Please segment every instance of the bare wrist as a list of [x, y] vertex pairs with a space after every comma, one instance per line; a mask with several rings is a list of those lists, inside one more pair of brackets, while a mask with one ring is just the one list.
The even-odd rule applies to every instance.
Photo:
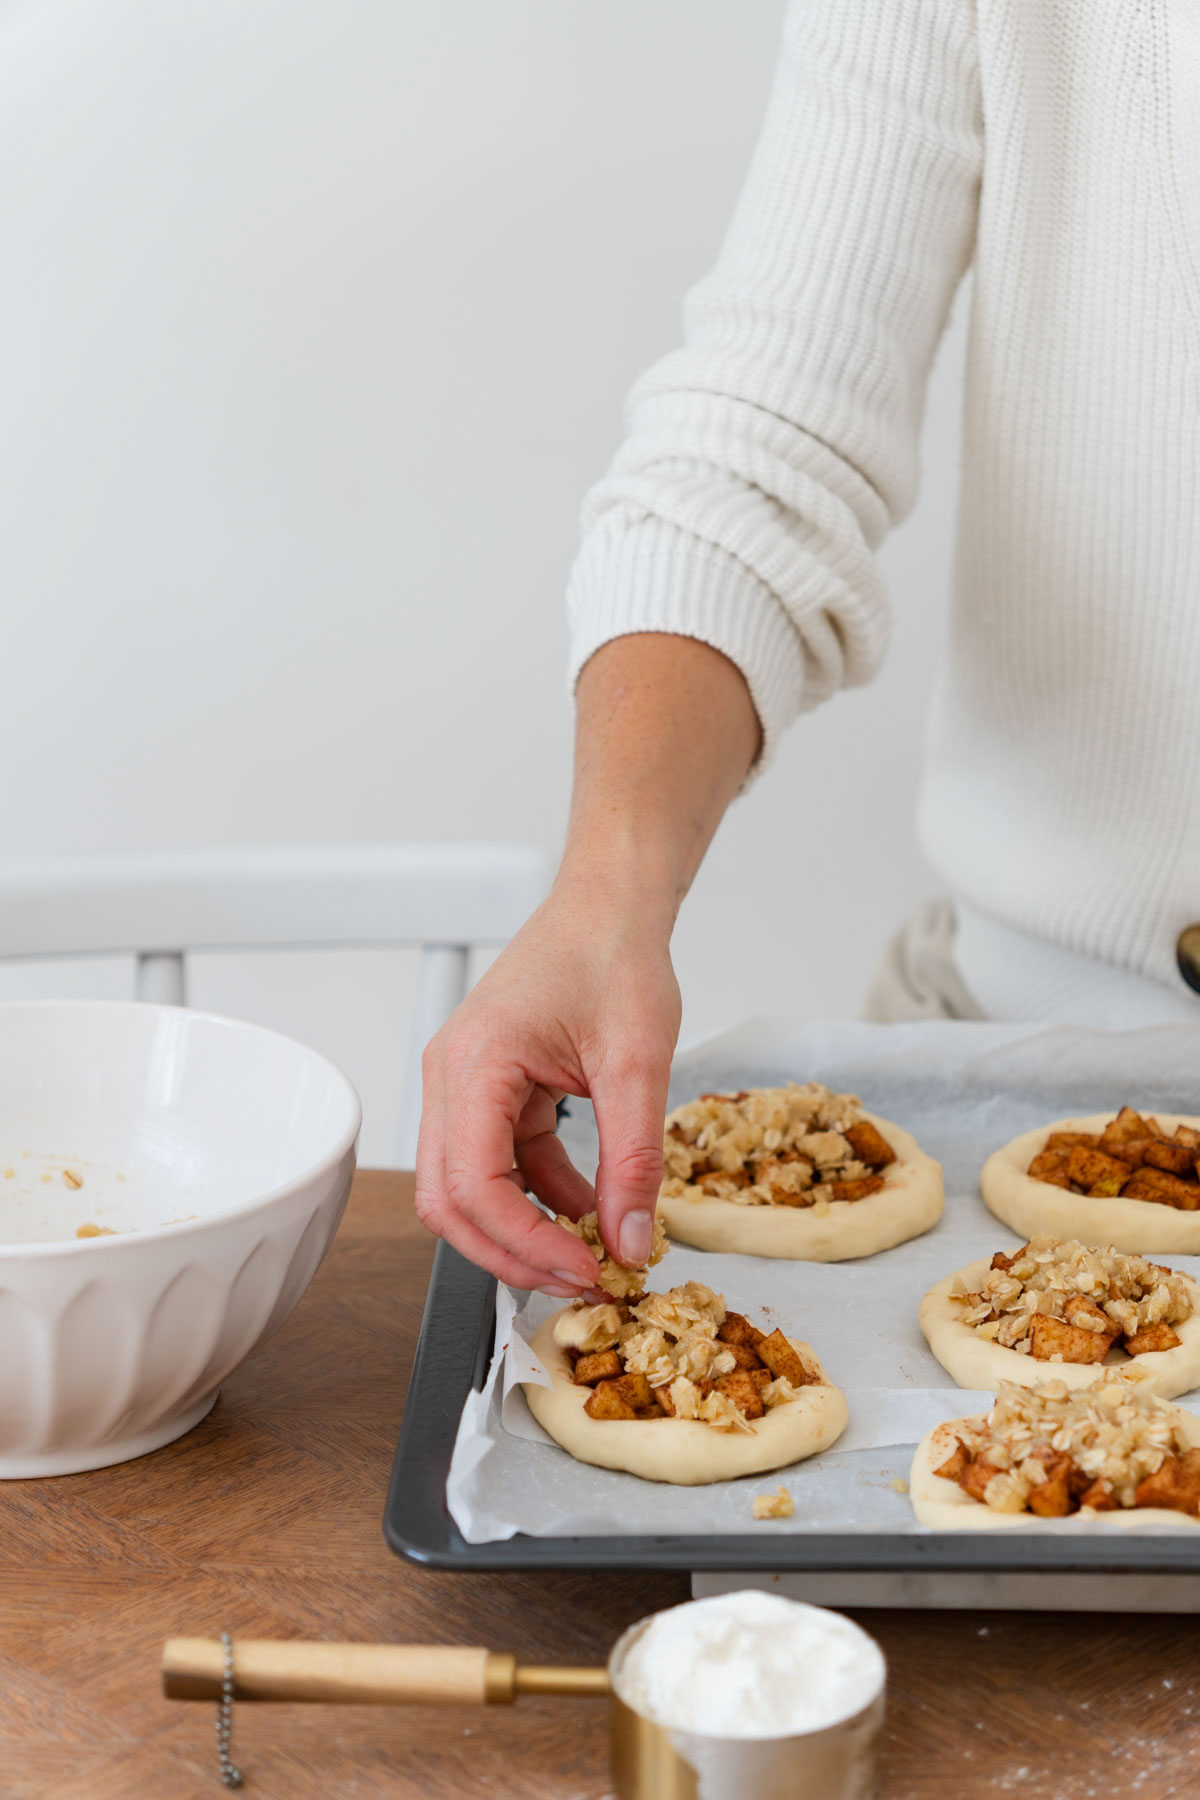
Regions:
[[668, 943], [687, 886], [656, 845], [642, 849], [629, 843], [611, 841], [597, 849], [567, 849], [554, 882], [553, 898], [568, 905], [607, 919], [625, 919], [635, 923], [641, 933]]

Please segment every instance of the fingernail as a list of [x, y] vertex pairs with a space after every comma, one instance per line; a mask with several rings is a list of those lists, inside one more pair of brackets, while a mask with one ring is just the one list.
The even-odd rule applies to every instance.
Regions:
[[651, 1213], [642, 1209], [626, 1214], [620, 1225], [618, 1236], [620, 1259], [627, 1267], [646, 1264], [651, 1250], [653, 1221]]
[[554, 1283], [545, 1283], [540, 1286], [538, 1291], [549, 1296], [567, 1298], [575, 1298], [579, 1292], [578, 1286], [568, 1287]]
[[573, 1292], [582, 1290], [587, 1284], [587, 1280], [574, 1272], [562, 1270], [551, 1270], [557, 1281], [570, 1285]]

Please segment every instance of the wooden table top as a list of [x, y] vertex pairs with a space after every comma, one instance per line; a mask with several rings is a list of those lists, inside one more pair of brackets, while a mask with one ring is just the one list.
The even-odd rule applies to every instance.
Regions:
[[[432, 1574], [403, 1564], [383, 1544], [382, 1507], [434, 1247], [412, 1213], [412, 1176], [368, 1172], [358, 1176], [342, 1228], [311, 1289], [283, 1331], [228, 1382], [210, 1418], [177, 1443], [131, 1464], [64, 1479], [0, 1485], [0, 1798], [8, 1800], [200, 1800], [217, 1795], [212, 1706], [164, 1702], [158, 1691], [158, 1656], [167, 1635], [239, 1635], [486, 1644], [529, 1660], [602, 1661], [617, 1634], [640, 1615], [687, 1598], [685, 1576]], [[1200, 1628], [1192, 1618], [874, 1612], [857, 1615], [884, 1647], [891, 1669], [882, 1800], [975, 1800], [1007, 1793], [1065, 1800], [1129, 1793], [1145, 1800], [1200, 1793], [1200, 1705], [1191, 1666]], [[326, 1797], [520, 1795], [526, 1800], [597, 1800], [607, 1792], [604, 1702], [545, 1700], [492, 1709], [238, 1706], [233, 1745], [249, 1793], [280, 1800]]]

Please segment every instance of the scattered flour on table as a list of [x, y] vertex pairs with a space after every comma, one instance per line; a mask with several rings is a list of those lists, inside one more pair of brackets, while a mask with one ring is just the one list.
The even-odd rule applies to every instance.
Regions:
[[864, 1709], [884, 1686], [885, 1666], [881, 1650], [864, 1631], [840, 1615], [759, 1591], [747, 1590], [687, 1603], [658, 1614], [630, 1647], [613, 1673], [618, 1697], [646, 1718], [668, 1728], [730, 1738], [767, 1738], [821, 1729]]

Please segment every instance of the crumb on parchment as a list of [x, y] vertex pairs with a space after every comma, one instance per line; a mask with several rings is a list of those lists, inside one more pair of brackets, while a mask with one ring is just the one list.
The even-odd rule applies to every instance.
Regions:
[[794, 1501], [786, 1488], [781, 1485], [773, 1492], [754, 1496], [752, 1511], [755, 1520], [793, 1517], [795, 1512]]

